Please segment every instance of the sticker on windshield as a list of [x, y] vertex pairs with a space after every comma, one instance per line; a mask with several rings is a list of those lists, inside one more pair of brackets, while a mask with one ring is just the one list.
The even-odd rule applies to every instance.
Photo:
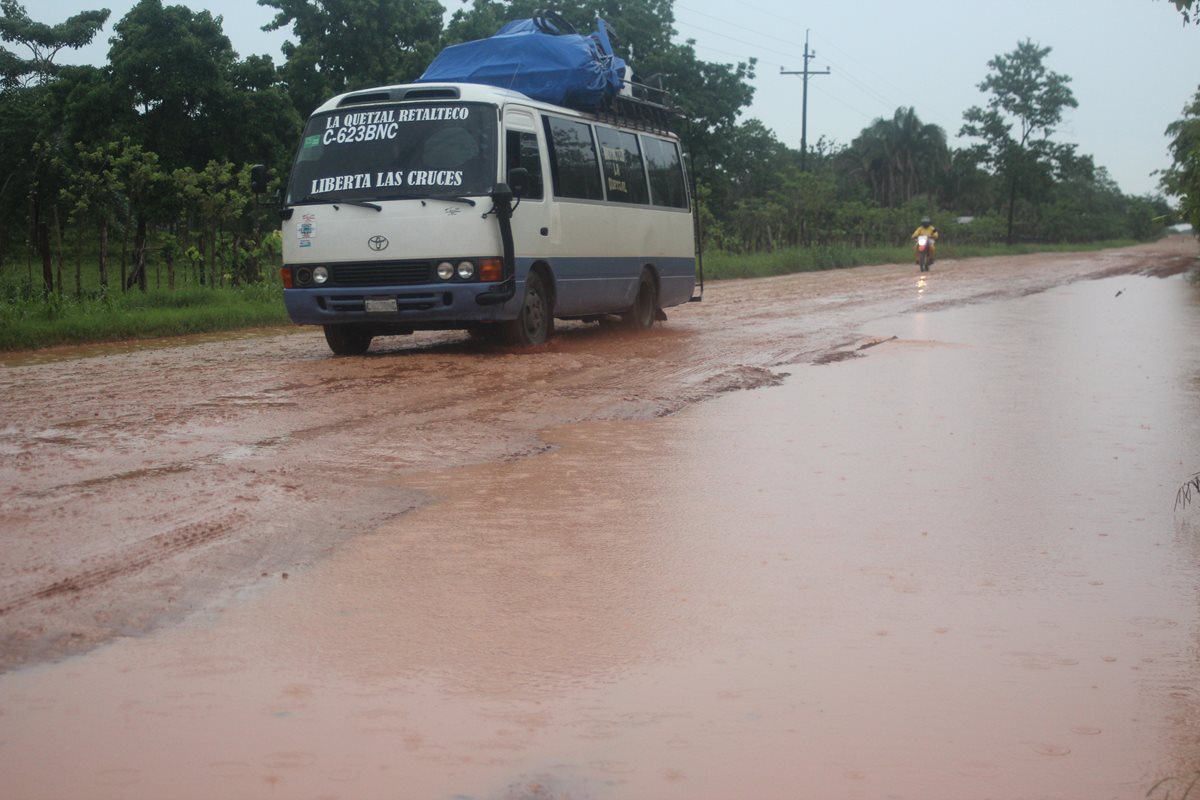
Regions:
[[397, 137], [401, 124], [411, 122], [464, 121], [470, 118], [470, 107], [419, 107], [403, 109], [391, 109], [331, 115], [325, 119], [326, 130], [320, 136], [324, 145], [356, 143], [386, 140], [393, 140]]
[[307, 149], [308, 148], [316, 147], [321, 145], [321, 135], [311, 135], [306, 137], [303, 142], [303, 148]]

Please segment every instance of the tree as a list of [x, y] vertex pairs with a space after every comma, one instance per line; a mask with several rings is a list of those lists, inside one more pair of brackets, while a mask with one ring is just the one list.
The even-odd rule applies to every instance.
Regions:
[[678, 132], [692, 156], [698, 180], [714, 179], [732, 153], [731, 142], [742, 110], [750, 105], [755, 90], [750, 82], [754, 79], [755, 59], [731, 65], [702, 61], [696, 57], [693, 42], [689, 40], [682, 46], [673, 45], [647, 57], [645, 69], [651, 74], [658, 74], [683, 115]]
[[5, 48], [0, 48], [0, 79], [5, 87], [24, 86], [45, 81], [53, 77], [58, 68], [53, 62], [58, 53], [65, 48], [77, 49], [89, 44], [110, 16], [109, 9], [79, 12], [56, 26], [31, 20], [24, 7], [15, 0], [0, 0], [0, 40], [25, 46], [30, 56], [23, 58]]
[[215, 100], [211, 154], [214, 158], [240, 163], [255, 162], [284, 165], [290, 161], [303, 124], [284, 87], [278, 81], [278, 74], [271, 59], [265, 56], [251, 56], [230, 66], [220, 93]]
[[0, 46], [0, 140], [4, 145], [0, 150], [0, 261], [6, 256], [9, 222], [28, 216], [31, 234], [30, 240], [43, 263], [43, 282], [47, 291], [54, 290], [49, 270], [51, 232], [49, 226], [57, 214], [57, 197], [65, 163], [62, 157], [66, 133], [54, 96], [62, 69], [53, 63], [55, 58], [63, 48], [79, 48], [90, 42], [103, 25], [109, 14], [107, 10], [81, 12], [54, 26], [30, 19], [23, 6], [13, 0], [0, 0], [0, 42], [23, 46], [30, 53], [26, 58]]
[[1181, 215], [1192, 224], [1195, 232], [1200, 236], [1200, 88], [1183, 111], [1184, 117], [1167, 126], [1166, 133], [1171, 139], [1170, 150], [1173, 160], [1172, 166], [1163, 173], [1160, 182], [1165, 192], [1179, 198]]
[[66, 141], [73, 144], [81, 142], [91, 146], [118, 140], [137, 128], [138, 116], [129, 101], [127, 93], [121, 91], [114, 81], [109, 68], [69, 65], [59, 70], [54, 80], [45, 85], [48, 101], [49, 116]]
[[1200, 25], [1200, 0], [1170, 0], [1183, 16], [1184, 24], [1191, 22]]
[[969, 150], [959, 149], [951, 151], [949, 167], [941, 185], [939, 196], [939, 205], [944, 208], [950, 208], [961, 214], [972, 216], [982, 215], [996, 207], [995, 190], [996, 183], [992, 175], [982, 169]]
[[159, 156], [167, 170], [187, 165], [199, 170], [211, 160], [277, 160], [292, 147], [301, 123], [279, 81], [271, 58], [257, 55], [240, 61], [223, 29], [223, 19], [206, 11], [194, 12], [182, 5], [163, 7], [161, 0], [142, 0], [116, 24], [109, 55], [115, 90], [131, 115], [123, 132]]
[[895, 208], [903, 205], [920, 193], [932, 194], [949, 170], [950, 156], [944, 130], [936, 125], [922, 123], [912, 107], [899, 107], [890, 121], [879, 117], [852, 142], [842, 161], [869, 186], [873, 197], [879, 205]]
[[[113, 166], [123, 188], [126, 202], [126, 220], [122, 251], [121, 271], [124, 291], [136, 285], [143, 291], [147, 290], [146, 268], [149, 228], [152, 219], [160, 216], [164, 198], [170, 190], [169, 177], [162, 169], [158, 155], [136, 144], [131, 144], [127, 139], [122, 142], [122, 151], [114, 160]], [[126, 247], [131, 227], [134, 231], [132, 269], [126, 274]]]
[[[988, 166], [1006, 182], [1008, 190], [1007, 242], [1013, 243], [1013, 219], [1019, 192], [1034, 185], [1073, 156], [1074, 146], [1057, 144], [1050, 140], [1066, 108], [1075, 108], [1078, 104], [1069, 87], [1070, 77], [1046, 70], [1044, 60], [1052, 48], [1039, 46], [1026, 39], [1011, 53], [994, 57], [987, 63], [992, 72], [979, 86], [980, 90], [992, 94], [986, 108], [972, 107], [965, 112], [960, 135], [982, 139], [982, 143], [972, 148], [977, 162]], [[1034, 195], [1029, 198], [1036, 204], [1038, 198]]]
[[298, 41], [283, 44], [286, 62], [281, 71], [295, 108], [305, 116], [328, 97], [349, 90], [410, 81], [418, 77], [436, 54], [442, 27], [443, 7], [435, 0], [262, 0], [257, 4], [278, 9], [278, 14], [263, 30], [272, 31], [291, 26]]
[[774, 133], [763, 125], [760, 120], [751, 119], [735, 127], [731, 132], [729, 140], [732, 146], [722, 164], [722, 175], [727, 186], [728, 201], [733, 202], [754, 197], [763, 197], [782, 186], [784, 179], [782, 165], [786, 163], [787, 147], [775, 137]]
[[128, 132], [148, 149], [158, 154], [169, 167], [206, 161], [212, 156], [207, 122], [218, 109], [226, 74], [236, 59], [231, 43], [222, 30], [220, 17], [214, 18], [208, 11], [194, 12], [182, 5], [163, 7], [161, 0], [141, 0], [115, 25], [109, 57], [114, 80], [138, 115], [137, 128]]

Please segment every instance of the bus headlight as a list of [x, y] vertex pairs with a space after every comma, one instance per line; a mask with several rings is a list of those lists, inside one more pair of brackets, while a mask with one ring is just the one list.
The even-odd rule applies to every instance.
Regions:
[[469, 280], [475, 275], [475, 265], [469, 261], [461, 261], [457, 267], [457, 274], [460, 279], [465, 280]]
[[299, 267], [295, 269], [294, 275], [296, 283], [301, 286], [306, 286], [312, 281], [312, 272], [310, 268], [306, 267]]
[[318, 285], [324, 285], [329, 279], [329, 272], [327, 268], [323, 266], [318, 266], [313, 269], [312, 274], [313, 282]]
[[436, 268], [436, 272], [439, 278], [443, 280], [450, 280], [454, 274], [454, 267], [449, 261], [443, 261], [438, 264]]

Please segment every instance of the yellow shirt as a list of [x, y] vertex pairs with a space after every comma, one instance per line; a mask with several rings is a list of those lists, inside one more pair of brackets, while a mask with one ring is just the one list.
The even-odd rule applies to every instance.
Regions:
[[927, 226], [918, 226], [910, 238], [915, 240], [919, 235], [924, 235], [936, 240], [938, 237], [938, 233], [936, 227], [932, 225]]

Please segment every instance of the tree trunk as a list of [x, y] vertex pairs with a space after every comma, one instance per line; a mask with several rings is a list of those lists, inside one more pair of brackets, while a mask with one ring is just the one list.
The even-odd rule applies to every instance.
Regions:
[[1009, 202], [1008, 206], [1006, 243], [1011, 246], [1014, 240], [1013, 234], [1014, 226], [1014, 219], [1015, 201], [1017, 186], [1016, 176], [1012, 176], [1010, 180]]
[[63, 274], [65, 255], [65, 249], [63, 243], [62, 230], [58, 204], [53, 205], [53, 225], [55, 237], [56, 251], [56, 280], [58, 293], [65, 296], [65, 288], [63, 280]]
[[75, 250], [75, 280], [76, 296], [82, 299], [82, 254], [84, 227], [83, 215], [80, 214], [77, 224]]
[[242, 236], [239, 234], [234, 237], [233, 250], [235, 262], [233, 270], [233, 280], [235, 286], [241, 286], [244, 282], [248, 283], [250, 279], [248, 272], [247, 260], [242, 260]]
[[207, 257], [207, 239], [203, 233], [198, 236], [198, 249], [200, 256], [200, 260], [192, 259], [191, 261], [197, 277], [198, 285], [203, 286], [207, 285], [206, 269]]
[[51, 254], [49, 224], [43, 221], [38, 221], [36, 229], [37, 233], [37, 247], [42, 264], [43, 290], [44, 297], [49, 298], [54, 290], [54, 280]]
[[36, 198], [31, 198], [30, 219], [31, 242], [42, 267], [43, 295], [47, 299], [53, 292], [53, 276], [49, 236], [49, 226], [42, 218], [42, 207]]
[[99, 274], [101, 289], [102, 292], [106, 292], [108, 285], [108, 262], [109, 226], [107, 215], [101, 219], [100, 224], [99, 263]]
[[[180, 229], [177, 231], [176, 240], [178, 243], [178, 255], [182, 255], [185, 259], [184, 264], [185, 281], [188, 274], [188, 267], [191, 262], [188, 253], [191, 233], [190, 218], [185, 214], [176, 227]], [[194, 269], [191, 274], [194, 280]]]
[[209, 254], [209, 281], [211, 286], [215, 288], [219, 285], [217, 277], [216, 256], [218, 236], [218, 229], [215, 223], [210, 228], [210, 236], [209, 243], [210, 247]]
[[146, 267], [147, 261], [148, 240], [147, 221], [144, 215], [139, 215], [138, 222], [135, 255], [139, 289], [143, 292], [147, 292], [147, 271]]
[[147, 224], [145, 216], [139, 212], [137, 219], [137, 224], [134, 245], [134, 261], [133, 268], [123, 284], [126, 290], [132, 288], [135, 283], [141, 291], [145, 292], [147, 288], [146, 265], [146, 252]]
[[120, 265], [120, 276], [122, 289], [126, 291], [129, 287], [127, 281], [128, 255], [129, 232], [132, 220], [132, 209], [126, 216], [124, 228], [122, 235], [122, 241]]

